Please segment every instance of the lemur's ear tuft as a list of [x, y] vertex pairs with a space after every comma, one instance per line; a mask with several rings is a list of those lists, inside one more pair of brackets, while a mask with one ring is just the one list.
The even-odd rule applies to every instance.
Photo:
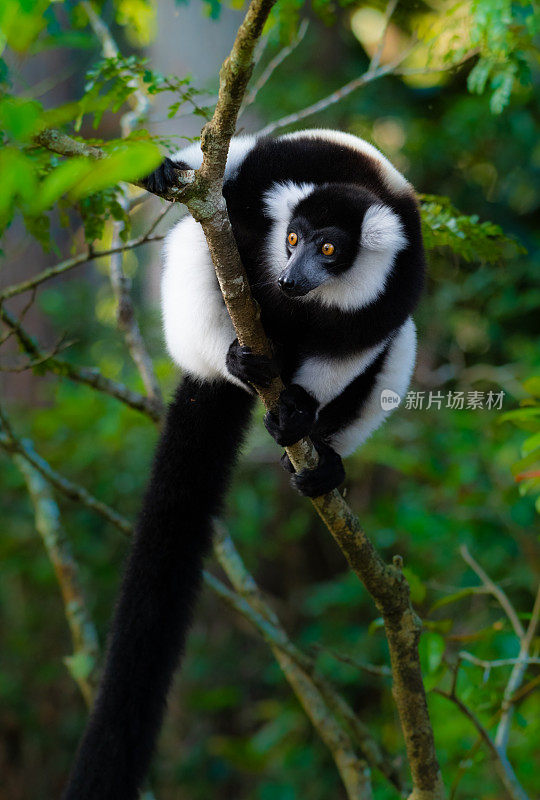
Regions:
[[361, 237], [361, 246], [366, 249], [374, 251], [393, 251], [397, 253], [405, 247], [407, 242], [400, 219], [390, 207], [380, 204], [369, 206], [364, 218]]
[[312, 192], [314, 188], [313, 184], [304, 183], [298, 184], [291, 181], [287, 181], [274, 184], [271, 189], [266, 192], [263, 199], [263, 203], [266, 216], [275, 221], [288, 222], [291, 218], [294, 210], [300, 201], [306, 197]]

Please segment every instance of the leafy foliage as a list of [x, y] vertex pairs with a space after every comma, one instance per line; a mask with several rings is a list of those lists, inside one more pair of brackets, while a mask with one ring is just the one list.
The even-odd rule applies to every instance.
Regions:
[[471, 43], [479, 48], [480, 57], [468, 78], [468, 87], [471, 92], [482, 94], [488, 86], [491, 90], [490, 107], [493, 113], [500, 113], [507, 105], [514, 90], [518, 84], [527, 85], [530, 81], [530, 72], [529, 59], [535, 56], [534, 38], [540, 31], [540, 12], [536, 4], [528, 1], [501, 0], [495, 3], [490, 0], [473, 0], [472, 12]]
[[511, 421], [518, 427], [528, 432], [528, 435], [521, 447], [522, 458], [512, 465], [512, 470], [515, 480], [520, 484], [520, 492], [525, 495], [530, 494], [536, 497], [536, 509], [540, 514], [540, 377], [535, 377], [526, 381], [523, 388], [530, 395], [521, 401], [521, 408], [508, 412], [501, 416], [501, 421]]
[[426, 248], [430, 250], [441, 247], [448, 247], [457, 255], [469, 262], [473, 261], [490, 263], [499, 262], [505, 257], [510, 258], [520, 253], [526, 253], [525, 249], [513, 238], [504, 234], [500, 226], [487, 221], [480, 222], [478, 215], [464, 215], [455, 208], [448, 198], [434, 195], [422, 195], [422, 211], [423, 233]]

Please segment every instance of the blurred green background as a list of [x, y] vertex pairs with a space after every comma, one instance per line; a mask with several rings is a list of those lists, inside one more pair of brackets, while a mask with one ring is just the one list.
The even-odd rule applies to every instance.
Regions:
[[[391, 77], [372, 83], [305, 123], [348, 130], [375, 142], [423, 194], [446, 195], [462, 213], [493, 221], [528, 251], [505, 250], [493, 263], [464, 260], [446, 247], [430, 251], [428, 284], [416, 317], [420, 345], [413, 391], [505, 391], [503, 412], [516, 408], [527, 395], [522, 383], [540, 373], [539, 207], [540, 203], [539, 70], [536, 61], [527, 86], [518, 86], [501, 114], [493, 113], [491, 93], [473, 94], [466, 89], [470, 63], [444, 76]], [[521, 493], [512, 473], [527, 433], [493, 410], [407, 409], [402, 406], [359, 452], [347, 460], [347, 499], [385, 558], [402, 554], [416, 607], [427, 625], [422, 647], [428, 689], [449, 684], [447, 663], [462, 649], [489, 660], [516, 657], [519, 645], [500, 607], [486, 595], [458, 592], [479, 582], [458, 554], [464, 543], [511, 598], [526, 625], [532, 606], [540, 565], [535, 493]], [[174, 688], [152, 775], [152, 787], [160, 800], [326, 800], [345, 796], [335, 768], [265, 645], [245, 623], [205, 588], [181, 674]], [[259, 412], [237, 474], [226, 517], [227, 525], [249, 568], [270, 597], [293, 640], [317, 653], [320, 669], [334, 680], [379, 739], [396, 754], [403, 746], [387, 677], [368, 675], [331, 653], [377, 664], [387, 664], [387, 650], [375, 608], [309, 505], [288, 489], [288, 479], [277, 462], [279, 453], [262, 428]], [[62, 660], [72, 649], [55, 576], [38, 535], [24, 481], [7, 454], [0, 452], [1, 524], [0, 796], [8, 800], [58, 798], [86, 716], [83, 701]], [[114, 400], [56, 376], [8, 372], [1, 375], [2, 393], [18, 433], [33, 440], [40, 453], [57, 469], [132, 519], [136, 515], [158, 431], [147, 419]], [[65, 333], [70, 345], [62, 356], [77, 364], [96, 365], [108, 376], [142, 390], [117, 328], [105, 260], [44, 286], [38, 291], [29, 325], [45, 344]], [[311, 103], [366, 70], [369, 57], [354, 31], [356, 6], [337, 9], [331, 26], [313, 15], [304, 40], [260, 93], [245, 127], [254, 129]], [[117, 530], [84, 508], [58, 495], [63, 522], [81, 570], [90, 608], [103, 643], [127, 545]], [[454, 797], [488, 800], [505, 797], [488, 756], [470, 723], [445, 699], [430, 692], [429, 701], [444, 778]], [[139, 318], [167, 397], [179, 378], [164, 352], [154, 286], [159, 272], [159, 248], [131, 250], [125, 261], [133, 280]], [[517, 706], [508, 755], [530, 797], [539, 796], [539, 694], [531, 693]], [[491, 731], [511, 667], [490, 670], [464, 663], [458, 682], [459, 693]], [[100, 55], [94, 42], [68, 48], [72, 92], [80, 94], [85, 69]], [[114, 23], [108, 3], [102, 11], [126, 53], [151, 55], [131, 27]], [[395, 14], [395, 27], [410, 34], [422, 14], [446, 8], [405, 3]], [[3, 249], [6, 265], [28, 261], [22, 229], [15, 221]], [[69, 253], [64, 231], [56, 235], [57, 255], [31, 257], [31, 273]], [[207, 25], [222, 26], [226, 52], [232, 23], [226, 13]], [[383, 800], [397, 795], [375, 775], [375, 798]], [[134, 233], [145, 230], [150, 216], [143, 210], [135, 216]], [[99, 134], [117, 135], [114, 121], [105, 116]], [[67, 231], [80, 244], [79, 220], [72, 216]], [[179, 9], [194, 18], [202, 15], [199, 3]], [[263, 61], [280, 51], [281, 43], [270, 41]], [[538, 676], [538, 667], [530, 665], [524, 684]], [[216, 89], [210, 78], [201, 88]]]

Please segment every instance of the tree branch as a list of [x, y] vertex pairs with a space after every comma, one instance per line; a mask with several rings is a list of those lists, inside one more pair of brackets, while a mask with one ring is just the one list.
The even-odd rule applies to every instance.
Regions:
[[99, 651], [96, 631], [88, 611], [81, 583], [78, 566], [73, 557], [62, 527], [58, 508], [47, 483], [37, 470], [33, 468], [26, 458], [18, 454], [13, 454], [13, 460], [25, 479], [34, 508], [36, 528], [41, 536], [49, 558], [53, 566], [61, 591], [66, 616], [71, 633], [74, 651], [73, 656], [66, 658], [65, 662], [73, 678], [77, 683], [87, 705], [91, 707], [96, 686], [96, 668]]
[[33, 337], [31, 337], [14, 315], [0, 304], [0, 318], [13, 332], [25, 352], [35, 360], [41, 362], [50, 371], [58, 375], [89, 386], [122, 402], [133, 409], [145, 414], [155, 421], [160, 421], [162, 414], [162, 406], [156, 406], [154, 401], [130, 389], [123, 384], [103, 376], [97, 368], [77, 367], [65, 360], [52, 355], [45, 359], [46, 354], [41, 349]]
[[495, 737], [495, 745], [501, 754], [506, 754], [515, 701], [514, 697], [521, 685], [527, 668], [532, 661], [528, 654], [535, 634], [540, 615], [540, 585], [536, 596], [528, 627], [521, 639], [519, 655], [510, 675], [503, 697], [501, 708], [501, 717]]
[[[394, 677], [393, 692], [402, 725], [413, 782], [412, 800], [438, 800], [444, 793], [422, 679], [418, 651], [421, 623], [411, 605], [409, 587], [401, 569], [401, 558], [395, 558], [393, 566], [385, 564], [362, 529], [357, 519], [338, 492], [334, 491], [312, 502], [354, 570], [371, 594], [384, 619]], [[221, 70], [218, 102], [212, 120], [203, 129], [201, 142], [203, 162], [186, 203], [190, 212], [202, 225], [225, 301], [240, 343], [251, 347], [254, 353], [270, 354], [270, 346], [263, 329], [257, 307], [251, 295], [246, 273], [242, 266], [221, 192], [229, 142], [235, 130], [237, 116], [251, 71], [254, 48], [274, 0], [252, 0], [229, 56]], [[296, 471], [316, 465], [314, 449], [309, 441], [303, 440], [286, 450]], [[283, 386], [278, 378], [269, 389], [257, 390], [267, 408], [273, 410]]]
[[451, 701], [473, 724], [482, 740], [486, 745], [493, 760], [496, 771], [511, 800], [529, 800], [528, 796], [521, 786], [514, 771], [512, 766], [505, 755], [499, 751], [489, 734], [478, 718], [472, 711], [454, 692], [448, 693], [435, 686], [433, 692]]
[[109, 256], [129, 250], [150, 242], [164, 240], [165, 234], [146, 233], [127, 242], [118, 244], [104, 250], [94, 250], [90, 247], [87, 252], [81, 253], [42, 271], [33, 277], [18, 284], [12, 285], [0, 292], [0, 302], [32, 289], [42, 283], [68, 271], [80, 265], [96, 259]]
[[[262, 630], [256, 619], [249, 617], [266, 639], [270, 628], [272, 633], [270, 643], [284, 652], [312, 682], [330, 709], [343, 721], [370, 765], [379, 770], [402, 794], [404, 790], [398, 771], [389, 754], [380, 746], [341, 695], [318, 671], [314, 659], [303, 652], [290, 641], [277, 616], [267, 602], [262, 592], [248, 572], [229, 534], [221, 523], [217, 522], [215, 526], [214, 539], [214, 553], [238, 595], [246, 602], [255, 614], [263, 617], [267, 624]], [[235, 606], [242, 614], [245, 606]], [[287, 670], [284, 671], [288, 680]]]
[[220, 581], [209, 573], [205, 573], [205, 581], [227, 603], [251, 622], [269, 644], [281, 668], [322, 740], [331, 752], [345, 787], [349, 800], [372, 800], [372, 794], [369, 768], [356, 757], [350, 738], [337, 723], [317, 688], [309, 676], [288, 653], [287, 642], [283, 631], [279, 629], [241, 597], [230, 590]]
[[524, 637], [525, 631], [513, 606], [503, 589], [494, 582], [487, 574], [478, 562], [472, 556], [466, 545], [461, 545], [459, 551], [462, 557], [480, 579], [487, 590], [499, 603], [505, 612], [517, 636], [520, 640]]
[[296, 49], [303, 40], [308, 29], [309, 25], [309, 21], [305, 19], [301, 21], [298, 31], [290, 44], [284, 47], [271, 59], [251, 90], [247, 95], [241, 106], [238, 117], [240, 119], [248, 107], [254, 103], [260, 90], [267, 84], [276, 70]]
[[97, 499], [83, 487], [76, 484], [63, 476], [51, 467], [46, 460], [39, 455], [28, 440], [23, 441], [14, 432], [10, 422], [3, 408], [0, 405], [0, 445], [9, 452], [17, 454], [23, 458], [55, 487], [71, 499], [80, 502], [101, 516], [127, 535], [131, 532], [132, 527], [130, 522], [104, 503]]

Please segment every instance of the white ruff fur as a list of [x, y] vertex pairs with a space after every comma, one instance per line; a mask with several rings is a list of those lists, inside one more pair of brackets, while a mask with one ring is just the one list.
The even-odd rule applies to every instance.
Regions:
[[172, 358], [180, 367], [196, 377], [208, 380], [224, 378], [247, 390], [247, 387], [228, 372], [225, 361], [228, 348], [236, 337], [233, 326], [223, 300], [201, 226], [190, 217], [186, 217], [175, 226], [167, 237], [165, 245], [165, 260], [162, 278], [162, 309], [164, 330], [167, 347]]
[[[316, 298], [324, 305], [348, 311], [360, 308], [374, 301], [383, 291], [396, 256], [406, 245], [407, 241], [399, 218], [390, 208], [382, 204], [375, 204], [368, 209], [364, 218], [361, 237], [361, 249], [349, 270], [337, 276], [329, 276], [327, 280], [299, 301], [308, 301]], [[289, 227], [296, 205], [313, 191], [315, 185], [306, 183], [299, 184], [290, 181], [276, 184], [264, 195], [264, 205], [269, 217], [274, 220], [266, 245], [266, 262], [270, 272], [277, 279], [287, 267], [288, 257], [286, 242]]]
[[416, 351], [416, 329], [413, 321], [410, 316], [399, 330], [391, 345], [386, 357], [383, 368], [378, 374], [372, 391], [363, 406], [359, 418], [346, 428], [336, 434], [331, 443], [333, 448], [342, 456], [347, 456], [356, 450], [382, 423], [393, 411], [381, 409], [380, 396], [383, 389], [390, 389], [399, 394], [402, 400], [408, 387], [415, 363]]

